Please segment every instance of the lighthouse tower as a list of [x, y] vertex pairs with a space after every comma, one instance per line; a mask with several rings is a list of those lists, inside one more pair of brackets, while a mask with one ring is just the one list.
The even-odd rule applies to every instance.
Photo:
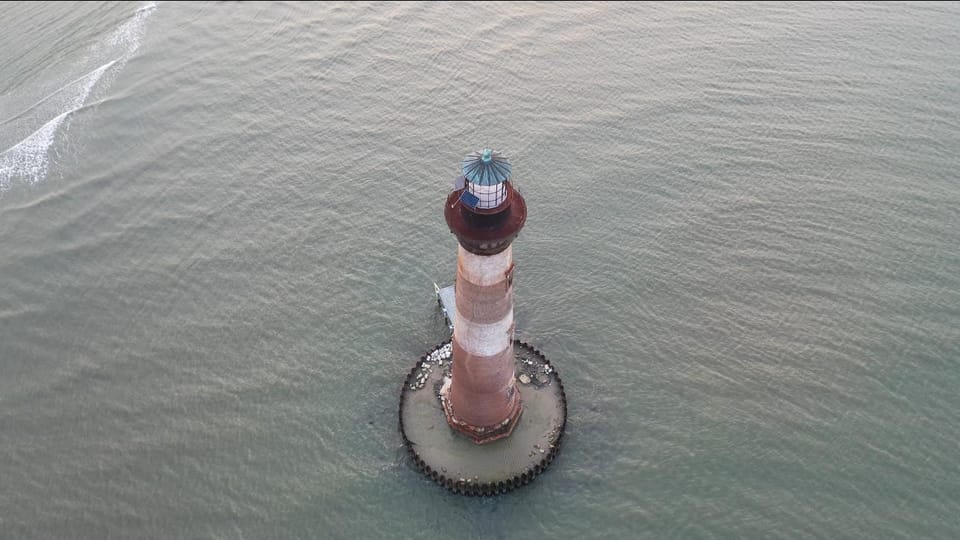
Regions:
[[441, 398], [448, 425], [480, 444], [510, 436], [522, 411], [521, 397], [517, 387], [513, 345], [514, 316], [513, 311], [513, 264], [511, 243], [523, 226], [526, 218], [525, 200], [512, 186], [510, 180], [511, 167], [508, 160], [497, 152], [486, 149], [466, 156], [462, 163], [463, 175], [447, 199], [444, 212], [447, 224], [459, 242], [455, 293], [457, 314], [452, 341], [452, 373], [441, 389]]
[[514, 338], [512, 242], [526, 222], [527, 210], [525, 200], [512, 186], [510, 161], [498, 153], [488, 149], [468, 155], [462, 162], [462, 173], [444, 204], [445, 221], [459, 242], [453, 307], [437, 288], [438, 301], [447, 306], [444, 312], [454, 309], [452, 337], [423, 355], [404, 379], [398, 411], [400, 432], [412, 463], [429, 478], [454, 493], [487, 496], [503, 493], [527, 484], [546, 469], [558, 454], [567, 419], [567, 403], [564, 388], [558, 372], [540, 349]]

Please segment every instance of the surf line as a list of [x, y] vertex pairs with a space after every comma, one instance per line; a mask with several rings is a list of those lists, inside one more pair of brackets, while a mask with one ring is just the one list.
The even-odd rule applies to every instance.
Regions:
[[94, 85], [104, 72], [120, 60], [113, 60], [69, 82], [45, 96], [24, 110], [14, 115], [7, 119], [0, 122], [0, 126], [7, 124], [27, 114], [55, 96], [94, 75]]
[[146, 18], [158, 7], [155, 3], [151, 2], [133, 12], [133, 16], [124, 22], [94, 47], [94, 51], [101, 50], [106, 46], [121, 46], [123, 49], [119, 57], [62, 86], [19, 113], [1, 122], [0, 127], [23, 117], [54, 97], [62, 94], [65, 90], [80, 86], [78, 93], [64, 100], [68, 110], [59, 113], [25, 138], [0, 153], [0, 193], [9, 189], [13, 179], [21, 179], [30, 185], [45, 180], [49, 166], [49, 152], [58, 130], [68, 116], [82, 109], [90, 94], [106, 73], [113, 67], [118, 72], [139, 48], [143, 36]]

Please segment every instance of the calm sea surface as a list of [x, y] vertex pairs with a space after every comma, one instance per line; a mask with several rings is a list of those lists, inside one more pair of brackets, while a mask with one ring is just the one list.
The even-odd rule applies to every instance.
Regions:
[[[209, 4], [161, 3], [19, 3], [0, 6], [0, 538], [959, 538], [960, 523], [960, 4]], [[450, 496], [411, 468], [398, 433], [396, 411], [401, 380], [418, 356], [447, 336], [431, 287], [453, 281], [457, 244], [442, 220], [442, 203], [463, 155], [486, 145], [508, 154], [531, 215], [516, 245], [518, 335], [542, 348], [559, 368], [567, 387], [571, 411], [563, 453], [546, 474], [527, 488], [491, 500]]]

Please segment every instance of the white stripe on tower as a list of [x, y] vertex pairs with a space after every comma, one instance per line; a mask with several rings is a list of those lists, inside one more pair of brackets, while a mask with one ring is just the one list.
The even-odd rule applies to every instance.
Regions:
[[499, 253], [492, 255], [477, 255], [470, 252], [458, 245], [458, 274], [475, 285], [485, 286], [495, 284], [505, 279], [505, 274], [512, 264], [512, 245]]

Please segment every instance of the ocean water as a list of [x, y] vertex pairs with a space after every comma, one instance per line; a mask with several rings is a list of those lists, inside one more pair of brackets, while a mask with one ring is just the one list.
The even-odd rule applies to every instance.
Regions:
[[[960, 531], [960, 8], [957, 3], [721, 4], [215, 4], [157, 3], [19, 3], [0, 6], [0, 538], [958, 538]], [[418, 356], [447, 336], [431, 284], [452, 282], [457, 244], [442, 220], [442, 204], [463, 155], [486, 145], [505, 152], [530, 209], [528, 223], [515, 245], [518, 336], [541, 348], [562, 373], [571, 407], [561, 457], [534, 484], [504, 496], [478, 500], [448, 494], [419, 475], [406, 459], [395, 416], [401, 380]]]

